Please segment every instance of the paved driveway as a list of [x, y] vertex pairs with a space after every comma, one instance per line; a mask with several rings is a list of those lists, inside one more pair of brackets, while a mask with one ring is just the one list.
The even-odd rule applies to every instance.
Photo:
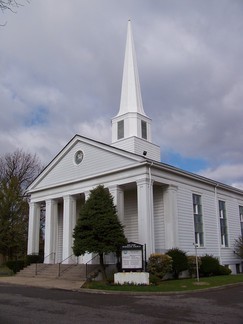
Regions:
[[90, 293], [57, 289], [48, 289], [44, 288], [23, 286], [4, 283], [0, 283], [0, 323], [5, 324], [38, 323], [44, 324], [49, 323], [55, 324], [69, 323], [73, 324], [78, 323], [162, 323], [236, 323], [243, 324], [243, 285], [229, 287], [222, 289], [191, 293], [182, 294], [142, 295]]

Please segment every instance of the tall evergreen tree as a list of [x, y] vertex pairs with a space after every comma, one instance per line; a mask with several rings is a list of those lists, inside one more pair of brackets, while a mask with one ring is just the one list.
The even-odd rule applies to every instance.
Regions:
[[73, 250], [75, 255], [79, 256], [86, 253], [95, 253], [99, 254], [100, 260], [100, 264], [102, 268], [104, 280], [106, 278], [103, 254], [112, 252], [119, 253], [121, 246], [127, 243], [124, 233], [122, 225], [118, 219], [116, 208], [114, 205], [112, 196], [108, 190], [102, 185], [100, 185], [92, 190], [89, 197], [81, 209], [80, 216], [75, 227], [73, 236], [74, 238], [74, 243]]

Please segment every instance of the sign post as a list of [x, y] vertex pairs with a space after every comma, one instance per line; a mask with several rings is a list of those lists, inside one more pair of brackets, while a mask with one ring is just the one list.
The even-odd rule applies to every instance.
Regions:
[[143, 249], [144, 251], [144, 246], [140, 244], [132, 242], [130, 242], [121, 248], [121, 264], [122, 272], [114, 273], [114, 282], [117, 284], [122, 284], [147, 285], [149, 284], [149, 273], [145, 272], [144, 265], [145, 265], [144, 256]]

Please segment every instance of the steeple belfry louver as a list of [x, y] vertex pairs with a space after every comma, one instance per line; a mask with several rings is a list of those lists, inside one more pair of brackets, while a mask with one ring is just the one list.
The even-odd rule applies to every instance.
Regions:
[[145, 152], [148, 158], [160, 161], [160, 148], [154, 144], [152, 144], [151, 131], [151, 120], [145, 113], [143, 107], [140, 85], [137, 64], [134, 44], [131, 25], [131, 21], [129, 19], [128, 24], [126, 46], [124, 63], [121, 94], [120, 107], [118, 114], [112, 119], [112, 145], [119, 148], [141, 155]]

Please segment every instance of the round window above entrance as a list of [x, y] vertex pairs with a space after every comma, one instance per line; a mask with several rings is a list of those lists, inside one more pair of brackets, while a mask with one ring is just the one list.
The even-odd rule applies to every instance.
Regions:
[[76, 152], [74, 158], [75, 164], [78, 165], [82, 162], [84, 154], [82, 154], [84, 153], [80, 150]]

